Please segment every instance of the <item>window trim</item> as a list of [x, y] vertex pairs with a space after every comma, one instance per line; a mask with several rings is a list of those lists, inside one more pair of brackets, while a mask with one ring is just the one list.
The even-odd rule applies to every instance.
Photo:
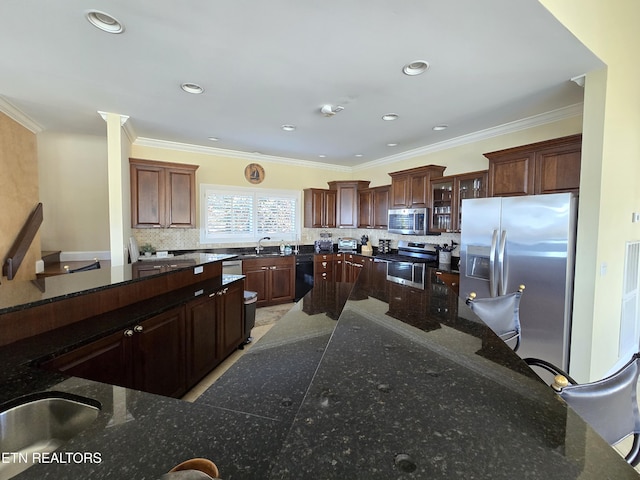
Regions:
[[207, 236], [206, 230], [207, 220], [207, 215], [206, 200], [208, 192], [212, 191], [223, 193], [249, 194], [253, 196], [255, 201], [259, 197], [279, 197], [292, 198], [296, 200], [295, 223], [295, 232], [288, 235], [278, 234], [278, 237], [272, 236], [272, 240], [277, 241], [283, 240], [293, 242], [301, 237], [302, 225], [302, 198], [301, 191], [297, 190], [281, 189], [270, 189], [251, 187], [244, 187], [227, 185], [207, 184], [201, 183], [200, 188], [200, 244], [207, 244], [253, 242], [257, 242], [263, 235], [257, 233], [256, 229], [257, 225], [256, 219], [257, 209], [255, 209], [254, 217], [252, 221], [252, 230], [251, 234], [245, 235], [221, 234], [214, 237]]

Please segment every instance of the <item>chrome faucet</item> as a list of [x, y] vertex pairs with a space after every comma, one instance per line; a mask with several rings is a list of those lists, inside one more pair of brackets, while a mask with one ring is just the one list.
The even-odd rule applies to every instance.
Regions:
[[261, 246], [261, 241], [264, 240], [270, 240], [270, 237], [263, 237], [259, 239], [257, 245], [255, 249], [257, 254], [261, 253], [260, 252], [264, 247]]

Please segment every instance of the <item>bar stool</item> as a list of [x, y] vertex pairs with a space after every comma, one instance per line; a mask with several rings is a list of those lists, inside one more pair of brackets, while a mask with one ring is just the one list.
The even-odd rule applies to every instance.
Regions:
[[496, 297], [482, 298], [477, 298], [476, 292], [471, 292], [467, 298], [466, 302], [474, 313], [494, 331], [501, 339], [507, 343], [512, 344], [511, 348], [516, 352], [520, 346], [521, 328], [519, 314], [520, 299], [525, 288], [525, 285], [520, 285], [518, 291], [508, 294]]

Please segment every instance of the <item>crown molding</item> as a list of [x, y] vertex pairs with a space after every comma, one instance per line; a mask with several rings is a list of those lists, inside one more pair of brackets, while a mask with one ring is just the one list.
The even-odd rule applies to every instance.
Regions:
[[265, 161], [283, 164], [313, 168], [317, 168], [345, 172], [350, 172], [354, 169], [351, 167], [310, 161], [253, 153], [210, 147], [161, 140], [142, 137], [138, 137], [133, 144], [136, 146], [140, 146], [180, 151], [190, 153], [221, 156], [231, 158], [238, 158], [250, 161]]
[[392, 164], [404, 160], [456, 147], [503, 135], [512, 133], [582, 115], [583, 113], [583, 104], [579, 103], [565, 107], [486, 129], [451, 139], [375, 160], [360, 164], [353, 167], [353, 171], [357, 171], [379, 166]]
[[34, 120], [20, 110], [12, 104], [4, 97], [0, 95], [0, 111], [15, 121], [35, 134], [42, 132], [44, 128]]

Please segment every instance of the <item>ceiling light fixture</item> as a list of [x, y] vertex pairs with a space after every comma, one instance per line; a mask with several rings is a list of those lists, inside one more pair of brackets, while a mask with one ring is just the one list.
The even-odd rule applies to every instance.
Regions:
[[437, 125], [432, 128], [435, 131], [439, 131], [446, 130], [448, 127], [448, 125], [444, 124], [440, 124], [442, 125]]
[[95, 10], [91, 10], [86, 13], [86, 17], [89, 22], [97, 28], [108, 33], [117, 34], [122, 33], [124, 29], [123, 25], [116, 19], [110, 15], [106, 13], [99, 11]]
[[321, 106], [320, 112], [325, 116], [328, 117], [334, 116], [337, 113], [345, 109], [344, 108], [344, 107], [339, 105], [335, 106], [328, 104]]
[[326, 155], [324, 154], [319, 154], [318, 157], [321, 158], [326, 158]]
[[420, 60], [416, 60], [407, 64], [403, 68], [403, 73], [410, 76], [420, 75], [429, 69], [429, 63], [425, 61]]
[[282, 130], [289, 132], [295, 131], [296, 130], [296, 126], [288, 124], [286, 124], [281, 126]]
[[215, 137], [208, 137], [208, 141], [209, 140], [213, 142], [215, 142], [219, 141], [219, 138]]
[[382, 116], [382, 119], [386, 121], [393, 121], [398, 119], [399, 117], [397, 114], [393, 113], [389, 113]]
[[354, 156], [358, 158], [364, 157], [363, 156], [363, 154], [355, 154]]
[[398, 143], [387, 143], [387, 146], [390, 147], [394, 147], [398, 146]]
[[201, 94], [204, 92], [204, 88], [197, 84], [193, 83], [187, 83], [182, 83], [181, 85], [181, 89], [187, 93], [194, 94]]

